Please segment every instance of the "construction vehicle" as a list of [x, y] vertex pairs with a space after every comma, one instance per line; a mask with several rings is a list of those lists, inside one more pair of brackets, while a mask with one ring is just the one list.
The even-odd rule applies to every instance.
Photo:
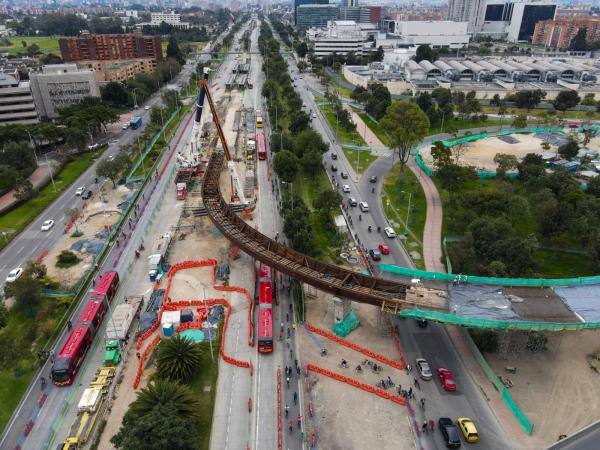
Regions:
[[194, 178], [196, 171], [193, 169], [188, 168], [179, 170], [175, 178], [176, 192], [176, 196], [178, 200], [184, 200], [188, 189]]
[[110, 387], [115, 375], [116, 369], [112, 367], [103, 367], [96, 372], [96, 377], [90, 384], [89, 388], [85, 389], [78, 404], [78, 414], [70, 429], [68, 436], [63, 442], [57, 446], [57, 450], [75, 450], [82, 449], [90, 439], [93, 433], [94, 428], [102, 411], [102, 407], [107, 399]]
[[103, 359], [103, 364], [106, 366], [115, 367], [120, 363], [121, 357], [121, 353], [120, 344], [119, 340], [105, 340], [105, 351]]
[[127, 302], [119, 305], [114, 309], [110, 318], [108, 318], [105, 336], [105, 351], [103, 361], [104, 366], [113, 367], [119, 365], [121, 358], [121, 342], [127, 341], [133, 321], [138, 316], [142, 306], [144, 297], [142, 296], [129, 296]]
[[148, 258], [148, 270], [149, 280], [153, 282], [156, 281], [157, 277], [167, 270], [168, 266], [166, 261], [172, 238], [171, 231], [159, 237], [154, 246], [151, 254]]

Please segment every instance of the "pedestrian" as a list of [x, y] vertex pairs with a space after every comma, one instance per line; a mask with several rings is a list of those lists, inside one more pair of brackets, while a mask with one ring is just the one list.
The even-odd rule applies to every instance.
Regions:
[[428, 424], [427, 420], [424, 420], [422, 426], [422, 432], [425, 434], [427, 434], [427, 428]]
[[399, 384], [398, 387], [398, 391], [402, 390], [401, 389], [401, 384]]
[[412, 396], [413, 392], [412, 387], [410, 387], [408, 393], [408, 397], [411, 398], [412, 398]]
[[67, 326], [68, 330], [71, 330], [72, 326], [72, 324], [71, 320], [68, 320], [67, 322]]
[[289, 322], [289, 313], [286, 313], [286, 322]]
[[55, 354], [53, 350], [51, 350], [49, 354], [50, 356], [51, 363], [54, 363], [55, 358]]
[[301, 370], [299, 366], [296, 366], [297, 375], [299, 376], [301, 372]]
[[286, 376], [288, 373], [288, 369], [289, 369], [287, 365], [285, 367], [285, 372]]
[[294, 358], [293, 357], [293, 353], [291, 349], [290, 350], [290, 359]]
[[290, 329], [288, 326], [287, 331], [287, 338], [290, 338]]
[[295, 406], [297, 403], [297, 392], [294, 392], [293, 398]]
[[431, 431], [433, 432], [434, 430], [435, 425], [435, 421], [432, 419], [430, 419], [429, 422], [429, 426]]
[[419, 383], [416, 377], [414, 380], [414, 384], [416, 388], [420, 388]]
[[139, 351], [138, 353], [137, 351], [136, 356], [138, 359], [138, 361], [141, 357], [141, 355]]
[[426, 402], [425, 398], [421, 398], [420, 401], [421, 407], [424, 408], [425, 406], [425, 400]]

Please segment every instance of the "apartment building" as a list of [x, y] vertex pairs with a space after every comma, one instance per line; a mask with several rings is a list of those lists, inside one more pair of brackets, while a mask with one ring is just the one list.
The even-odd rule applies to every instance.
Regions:
[[541, 21], [536, 24], [532, 40], [532, 43], [558, 49], [563, 49], [568, 48], [572, 40], [582, 28], [586, 28], [586, 40], [589, 44], [594, 41], [600, 40], [600, 18], [594, 17], [563, 17], [552, 20]]
[[85, 60], [117, 60], [141, 58], [149, 58], [154, 59], [160, 63], [163, 59], [160, 37], [156, 36], [143, 36], [141, 32], [136, 33], [122, 34], [97, 34], [83, 33], [77, 37], [59, 38], [59, 45], [62, 57], [64, 62], [75, 62]]

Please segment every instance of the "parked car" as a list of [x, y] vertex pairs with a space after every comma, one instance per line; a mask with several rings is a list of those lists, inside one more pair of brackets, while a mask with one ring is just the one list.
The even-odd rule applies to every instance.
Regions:
[[340, 175], [342, 179], [348, 179], [348, 175], [347, 173], [342, 171], [341, 173], [340, 171]]
[[357, 200], [355, 198], [351, 197], [349, 197], [348, 200], [348, 204], [353, 207], [356, 207], [357, 205]]
[[52, 220], [47, 220], [45, 221], [44, 221], [41, 227], [41, 230], [44, 231], [48, 231], [54, 226], [55, 222]]
[[360, 201], [359, 206], [362, 212], [369, 212], [369, 205], [365, 202], [361, 202]]
[[370, 249], [369, 252], [370, 257], [375, 261], [377, 261], [381, 260], [381, 254], [379, 250], [377, 249]]
[[376, 183], [378, 179], [377, 176], [373, 175], [374, 176], [371, 176], [369, 181], [371, 182], [369, 183]]
[[146, 105], [144, 108], [144, 110], [149, 110], [150, 108], [150, 106]]
[[382, 255], [387, 255], [390, 253], [389, 246], [385, 244], [381, 243], [383, 244], [379, 244], [379, 249]]
[[427, 361], [423, 358], [418, 358], [417, 357], [416, 362], [417, 369], [421, 378], [425, 380], [431, 380], [432, 378], [432, 372], [430, 367]]
[[456, 392], [456, 384], [452, 374], [448, 369], [441, 367], [437, 369], [437, 374], [440, 379], [443, 389], [450, 392]]
[[466, 441], [472, 443], [476, 442], [480, 439], [476, 428], [472, 420], [469, 418], [458, 417], [457, 421], [458, 425], [461, 430]]
[[390, 227], [385, 227], [384, 230], [385, 233], [388, 238], [395, 238], [396, 236], [396, 234], [394, 230]]
[[419, 328], [426, 328], [428, 324], [428, 321], [424, 319], [417, 319], [416, 321]]
[[7, 277], [6, 278], [6, 282], [13, 282], [17, 280], [22, 274], [24, 270], [20, 267], [19, 267], [10, 271]]
[[80, 196], [86, 191], [86, 187], [85, 186], [81, 186], [76, 189], [75, 194], [76, 196]]
[[91, 190], [87, 190], [87, 191], [83, 193], [81, 197], [83, 200], [87, 200], [87, 199], [91, 198], [92, 194], [92, 192]]
[[338, 159], [338, 155], [336, 153], [332, 152], [331, 155], [332, 160], [336, 160]]
[[338, 169], [337, 166], [336, 166], [332, 164], [331, 167], [331, 171], [333, 172], [337, 172]]
[[438, 421], [438, 427], [441, 433], [445, 443], [448, 448], [459, 448], [461, 445], [460, 435], [458, 430], [451, 419], [446, 417], [441, 417]]
[[129, 123], [124, 123], [122, 126], [122, 128], [123, 130], [127, 130], [129, 127]]

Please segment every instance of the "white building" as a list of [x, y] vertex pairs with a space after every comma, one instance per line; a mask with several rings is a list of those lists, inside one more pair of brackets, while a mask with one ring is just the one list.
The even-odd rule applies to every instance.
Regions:
[[181, 22], [181, 15], [173, 12], [161, 12], [157, 13], [151, 13], [151, 21], [148, 23], [141, 23], [137, 26], [147, 26], [156, 27], [160, 26], [163, 22], [176, 28], [183, 29], [189, 29], [190, 25], [188, 22]]
[[0, 125], [4, 125], [16, 123], [28, 124], [38, 122], [38, 118], [30, 87], [29, 81], [20, 81], [9, 74], [0, 72]]
[[413, 58], [416, 54], [416, 46], [407, 48], [395, 48], [388, 50], [384, 50], [384, 56], [383, 60], [384, 64], [389, 65], [395, 65], [404, 66], [406, 62]]
[[308, 38], [314, 49], [314, 56], [321, 57], [332, 55], [333, 53], [345, 55], [351, 52], [358, 56], [362, 55], [372, 47], [372, 42], [367, 42], [367, 32], [359, 25], [353, 21], [329, 21], [326, 29], [312, 29], [307, 32]]
[[100, 91], [93, 70], [79, 70], [76, 64], [44, 65], [41, 73], [30, 72], [31, 90], [39, 118], [44, 119], [48, 118], [53, 119], [58, 117], [57, 109], [68, 106], [80, 100], [85, 97], [100, 97]]
[[454, 49], [464, 47], [468, 45], [470, 37], [467, 31], [468, 27], [468, 22], [443, 21], [407, 21], [385, 20], [383, 22], [384, 28], [387, 33], [388, 38], [398, 38], [398, 45], [402, 46], [427, 44], [434, 48], [450, 48]]

